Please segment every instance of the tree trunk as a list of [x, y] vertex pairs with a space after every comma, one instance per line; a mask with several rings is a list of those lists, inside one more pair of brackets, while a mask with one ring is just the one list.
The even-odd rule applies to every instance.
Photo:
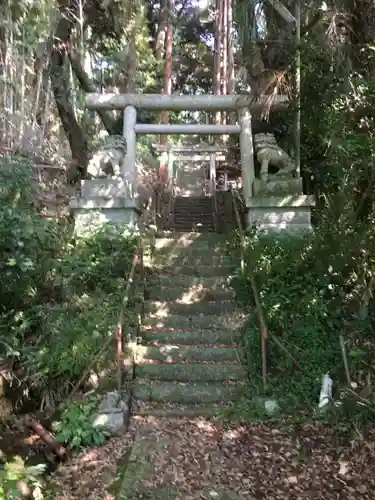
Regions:
[[[228, 22], [227, 33], [227, 51], [228, 57], [227, 80], [227, 92], [229, 95], [234, 94], [235, 90], [235, 81], [234, 58], [233, 31], [233, 9], [232, 0], [227, 0], [227, 18]], [[229, 123], [233, 124], [236, 123], [236, 113], [232, 112], [228, 114]]]
[[227, 0], [227, 51], [228, 57], [227, 80], [227, 92], [229, 95], [234, 93], [235, 87], [234, 57], [233, 32], [233, 9], [232, 0]]
[[[227, 95], [227, 90], [228, 68], [228, 4], [227, 0], [222, 0], [222, 34], [221, 32], [222, 38], [223, 55], [222, 72], [222, 95]], [[226, 122], [226, 112], [223, 112], [222, 119], [222, 123], [225, 124]]]
[[[4, 83], [7, 78], [7, 57], [8, 47], [7, 30], [4, 22], [0, 27], [0, 75], [3, 79]], [[7, 147], [7, 125], [5, 115], [0, 117], [0, 147]], [[4, 88], [1, 93], [0, 100], [0, 106], [3, 110], [6, 106], [6, 97], [5, 84]], [[0, 12], [5, 20], [5, 6], [3, 6], [2, 10]]]
[[[163, 93], [166, 95], [171, 95], [172, 91], [172, 78], [173, 56], [173, 24], [172, 20], [173, 4], [173, 0], [166, 0], [167, 12], [167, 25], [166, 29], [165, 52], [164, 77], [164, 84]], [[167, 179], [167, 173], [168, 165], [162, 164], [164, 165], [160, 165], [159, 176], [161, 183], [165, 183]], [[169, 111], [162, 111], [160, 120], [161, 124], [168, 124], [169, 120]], [[160, 135], [160, 144], [165, 145], [168, 139], [166, 135]]]
[[77, 121], [72, 102], [70, 100], [69, 77], [69, 71], [67, 71], [68, 53], [68, 48], [72, 31], [74, 26], [77, 21], [77, 4], [72, 1], [59, 8], [61, 16], [56, 28], [53, 40], [50, 61], [50, 71], [51, 85], [57, 108], [63, 127], [69, 142], [73, 159], [73, 163], [72, 172], [68, 172], [68, 178], [73, 181], [85, 178], [88, 160], [88, 143], [86, 135]]
[[155, 54], [157, 58], [162, 58], [163, 54], [166, 47], [166, 40], [167, 36], [166, 32], [169, 21], [168, 22], [169, 16], [169, 0], [162, 0], [160, 8], [159, 21], [156, 35], [155, 40]]
[[[222, 20], [221, 0], [216, 0], [215, 21], [215, 30], [214, 53], [214, 73], [213, 90], [215, 95], [220, 95], [221, 91], [221, 42]], [[221, 119], [221, 113], [216, 111], [215, 116], [215, 123], [220, 125]]]
[[135, 40], [136, 34], [135, 32], [130, 34], [132, 38], [129, 43], [128, 55], [126, 71], [126, 85], [124, 89], [125, 93], [136, 93], [136, 75], [138, 64], [137, 52], [136, 47]]

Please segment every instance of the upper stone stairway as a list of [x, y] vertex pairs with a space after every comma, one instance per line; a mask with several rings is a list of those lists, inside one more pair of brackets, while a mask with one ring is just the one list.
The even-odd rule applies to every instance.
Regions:
[[165, 197], [162, 207], [163, 213], [168, 215], [164, 218], [163, 225], [163, 229], [186, 232], [194, 231], [199, 232], [211, 232], [215, 231], [215, 210], [213, 197], [203, 196], [193, 196], [189, 197], [177, 196], [173, 198]]
[[148, 261], [152, 276], [148, 285], [145, 306], [145, 317], [141, 332], [142, 344], [137, 347], [135, 359], [135, 378], [133, 388], [136, 412], [142, 414], [194, 415], [215, 413], [215, 409], [239, 398], [245, 389], [245, 375], [238, 348], [239, 336], [242, 314], [237, 309], [233, 294], [226, 284], [232, 267], [223, 253], [223, 236], [213, 233], [171, 233], [157, 238], [154, 258]]

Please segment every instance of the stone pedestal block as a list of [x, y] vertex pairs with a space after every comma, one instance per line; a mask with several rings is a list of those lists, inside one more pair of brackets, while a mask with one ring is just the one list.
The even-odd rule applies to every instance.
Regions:
[[134, 186], [135, 185], [124, 178], [120, 177], [118, 178], [99, 178], [91, 180], [85, 180], [81, 181], [81, 194], [82, 198], [90, 199], [95, 198], [103, 198], [108, 200], [121, 197], [130, 200], [136, 199], [136, 192]]
[[127, 184], [126, 180], [120, 178], [115, 179], [98, 179], [87, 181], [82, 181], [81, 186], [81, 197], [72, 199], [70, 203], [70, 207], [75, 219], [75, 231], [78, 236], [97, 229], [101, 225], [107, 222], [115, 223], [125, 227], [133, 228], [137, 228], [138, 217], [136, 213], [137, 203], [132, 187]]
[[303, 182], [301, 177], [295, 178], [286, 178], [282, 176], [273, 175], [275, 176], [270, 177], [269, 181], [265, 182], [259, 179], [255, 179], [253, 185], [253, 195], [256, 197], [263, 197], [267, 196], [276, 197], [280, 197], [290, 195], [301, 195], [303, 190], [302, 183]]
[[285, 196], [273, 196], [261, 198], [252, 198], [250, 204], [247, 208], [247, 223], [248, 227], [255, 227], [267, 231], [286, 231], [312, 230], [311, 219], [311, 207], [314, 206], [314, 197], [305, 195], [287, 195]]

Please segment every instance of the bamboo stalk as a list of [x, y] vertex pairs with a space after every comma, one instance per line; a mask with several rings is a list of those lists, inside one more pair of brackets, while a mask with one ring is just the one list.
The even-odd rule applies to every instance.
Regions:
[[344, 338], [342, 334], [340, 334], [339, 337], [340, 344], [342, 355], [345, 370], [347, 381], [348, 386], [352, 385], [351, 384], [351, 378], [350, 373], [349, 366], [346, 349]]
[[21, 110], [20, 108], [21, 121], [18, 133], [17, 141], [19, 146], [21, 146], [24, 133], [25, 111], [25, 78], [26, 66], [25, 59], [26, 53], [25, 55], [26, 50], [24, 40], [24, 29], [22, 29], [22, 43], [21, 66], [21, 87], [20, 98], [21, 102], [20, 104]]
[[301, 37], [301, 23], [300, 0], [296, 0], [295, 7], [296, 32], [295, 37], [296, 48], [295, 61], [295, 104], [296, 108], [295, 115], [295, 157], [296, 171], [298, 176], [300, 175], [301, 159], [300, 161], [301, 139], [301, 94], [301, 51], [300, 47]]

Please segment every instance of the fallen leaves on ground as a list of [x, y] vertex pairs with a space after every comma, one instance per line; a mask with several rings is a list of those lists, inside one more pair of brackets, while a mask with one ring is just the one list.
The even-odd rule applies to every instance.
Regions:
[[66, 463], [61, 464], [54, 474], [49, 487], [56, 493], [55, 500], [113, 500], [113, 496], [108, 494], [106, 490], [115, 478], [120, 460], [131, 447], [133, 443], [134, 435], [134, 429], [119, 437], [113, 438], [107, 441], [104, 445], [88, 449], [81, 452], [72, 458]]
[[308, 499], [341, 500], [375, 500], [375, 462], [374, 443], [375, 429], [365, 439], [341, 437], [330, 426], [318, 425], [305, 425], [292, 428], [262, 424], [221, 426], [204, 419], [172, 419], [164, 417], [134, 417], [130, 431], [124, 437], [111, 440], [107, 445], [78, 456], [67, 466], [65, 476], [59, 471], [59, 482], [64, 493], [56, 499], [71, 500], [80, 498], [109, 500], [111, 496], [106, 496], [104, 479], [108, 468], [113, 476], [116, 469], [116, 461], [130, 445], [136, 430], [143, 435], [151, 435], [164, 445], [155, 452], [153, 475], [144, 479], [142, 486], [147, 493], [164, 486], [175, 488], [179, 493], [178, 500], [193, 500], [218, 497], [220, 493], [236, 494], [238, 498], [256, 500], [304, 500]]
[[[202, 498], [202, 492], [225, 491], [238, 494], [238, 498], [264, 500], [308, 499], [341, 500], [375, 499], [375, 478], [374, 474], [375, 458], [371, 444], [354, 440], [340, 443], [333, 430], [326, 426], [304, 425], [298, 431], [260, 424], [245, 426], [231, 426], [220, 428], [211, 422], [200, 419], [186, 421], [148, 418], [146, 423], [152, 428], [147, 431], [156, 433], [161, 441], [167, 439], [169, 443], [162, 453], [158, 452], [155, 459], [155, 468], [153, 476], [147, 480], [146, 490], [155, 486], [174, 486], [180, 493], [180, 499], [189, 500]], [[137, 425], [143, 425], [140, 418]]]

